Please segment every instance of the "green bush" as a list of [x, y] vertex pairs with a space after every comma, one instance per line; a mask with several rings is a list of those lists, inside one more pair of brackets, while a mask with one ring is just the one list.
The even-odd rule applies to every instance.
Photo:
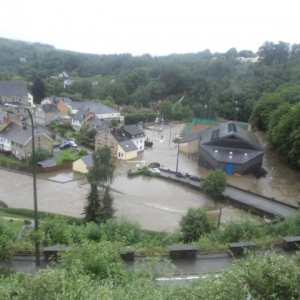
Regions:
[[6, 209], [8, 208], [8, 206], [4, 201], [0, 200], [0, 206], [1, 206]]

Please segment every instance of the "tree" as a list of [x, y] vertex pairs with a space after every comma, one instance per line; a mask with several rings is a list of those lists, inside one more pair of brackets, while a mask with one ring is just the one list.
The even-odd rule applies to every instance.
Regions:
[[46, 88], [44, 82], [40, 79], [42, 78], [37, 77], [33, 82], [33, 83], [31, 90], [32, 94], [33, 94], [34, 102], [36, 104], [40, 104], [42, 99], [43, 100], [46, 96]]
[[255, 165], [250, 168], [251, 173], [257, 180], [257, 182], [260, 178], [264, 178], [266, 177], [268, 173], [264, 168], [259, 165]]
[[185, 243], [189, 243], [194, 241], [198, 241], [200, 237], [216, 229], [216, 224], [212, 221], [208, 215], [204, 210], [200, 209], [189, 208], [187, 214], [183, 216], [180, 222], [180, 230], [183, 236], [183, 239]]
[[[39, 147], [35, 149], [34, 158], [35, 156], [35, 165], [38, 162], [45, 160], [50, 157], [50, 153], [46, 150], [40, 147]], [[30, 165], [33, 165], [33, 158], [31, 155], [29, 162]]]
[[116, 167], [114, 165], [111, 161], [111, 151], [109, 147], [107, 146], [103, 146], [105, 147], [99, 149], [92, 154], [93, 163], [93, 167], [89, 168], [88, 175], [87, 173], [87, 178], [90, 184], [94, 182], [97, 184], [101, 183], [103, 185], [108, 182], [110, 183], [113, 181], [114, 175], [114, 171]]
[[98, 193], [98, 184], [104, 185], [105, 183], [113, 181], [113, 174], [116, 167], [110, 162], [111, 156], [110, 147], [106, 146], [94, 152], [92, 156], [93, 162], [93, 167], [89, 168], [87, 178], [91, 186], [91, 190], [87, 198], [88, 202], [87, 206], [84, 207], [85, 222], [105, 223], [107, 219], [111, 218], [114, 212], [112, 206], [113, 198], [109, 194], [109, 186], [106, 187], [105, 192], [104, 198], [101, 200]]
[[160, 107], [160, 115], [165, 119], [167, 119], [171, 117], [172, 113], [172, 105], [170, 101], [168, 100], [164, 100], [166, 101], [163, 101]]
[[105, 189], [105, 193], [103, 198], [101, 201], [101, 223], [107, 223], [105, 222], [109, 219], [112, 219], [115, 211], [113, 207], [113, 199], [114, 199], [110, 194], [110, 188], [108, 185]]
[[210, 173], [210, 175], [203, 181], [202, 182], [201, 187], [204, 193], [212, 197], [221, 197], [222, 195], [225, 190], [227, 183], [227, 179], [225, 174], [222, 170], [218, 169]]
[[102, 214], [101, 209], [101, 204], [98, 192], [98, 188], [97, 184], [94, 182], [92, 183], [91, 184], [91, 188], [90, 192], [87, 197], [88, 203], [84, 208], [85, 222], [94, 222], [98, 224], [102, 223], [101, 222], [101, 218]]

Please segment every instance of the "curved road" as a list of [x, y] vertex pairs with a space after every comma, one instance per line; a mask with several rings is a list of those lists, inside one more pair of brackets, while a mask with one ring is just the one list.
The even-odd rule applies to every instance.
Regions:
[[[223, 194], [223, 195], [228, 197], [238, 202], [249, 206], [254, 207], [260, 210], [276, 216], [279, 215], [283, 216], [285, 218], [291, 215], [296, 213], [298, 210], [296, 207], [294, 208], [283, 203], [282, 204], [268, 199], [259, 195], [250, 193], [233, 187], [228, 186]], [[161, 175], [165, 177], [169, 177], [175, 180], [188, 183], [187, 184], [199, 187], [200, 183], [193, 181], [188, 178], [179, 178], [175, 176], [175, 172], [164, 170], [161, 169]]]

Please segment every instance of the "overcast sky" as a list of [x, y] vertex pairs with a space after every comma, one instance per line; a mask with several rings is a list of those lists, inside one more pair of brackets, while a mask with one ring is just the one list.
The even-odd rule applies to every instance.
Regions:
[[148, 53], [153, 56], [158, 56], [176, 53], [195, 53], [208, 49], [212, 52], [225, 52], [234, 46], [239, 51], [244, 49], [256, 52], [261, 45], [266, 41], [294, 43], [300, 43], [300, 21], [299, 17], [300, 5], [300, 0], [254, 0], [250, 1], [228, 0], [100, 0], [2, 0], [0, 7], [1, 11], [0, 24], [0, 37], [31, 42], [39, 42], [53, 45], [55, 48], [80, 52], [101, 54], [130, 53], [135, 56]]

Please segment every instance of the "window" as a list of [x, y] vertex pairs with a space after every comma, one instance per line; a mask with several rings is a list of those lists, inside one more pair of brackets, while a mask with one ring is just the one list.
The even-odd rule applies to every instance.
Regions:
[[140, 143], [142, 143], [142, 140], [140, 140]]
[[15, 145], [15, 141], [14, 143], [12, 140], [11, 145]]
[[41, 141], [41, 137], [39, 135], [38, 140], [39, 143]]
[[140, 146], [140, 150], [142, 150], [142, 146]]
[[22, 150], [23, 149], [23, 145], [19, 144], [19, 146]]

